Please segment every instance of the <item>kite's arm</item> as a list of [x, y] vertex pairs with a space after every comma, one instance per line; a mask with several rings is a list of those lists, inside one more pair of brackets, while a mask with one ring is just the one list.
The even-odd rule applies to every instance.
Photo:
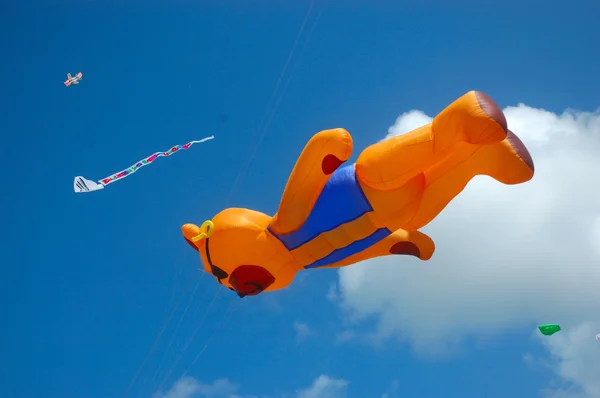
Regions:
[[303, 224], [308, 217], [321, 191], [331, 175], [341, 164], [348, 160], [351, 155], [353, 145], [351, 136], [344, 128], [333, 129], [321, 131], [311, 138], [300, 155], [285, 187], [277, 213], [273, 218], [269, 226], [273, 232], [280, 235], [287, 234], [296, 230]]
[[[431, 258], [435, 250], [435, 244], [429, 236], [419, 231], [409, 231], [402, 229], [398, 229], [390, 235], [364, 250], [357, 253], [337, 262], [320, 268], [337, 268], [347, 266], [359, 262], [378, 257], [392, 255], [407, 255], [419, 258], [421, 260], [426, 261]], [[372, 276], [377, 278], [377, 274], [373, 272]]]

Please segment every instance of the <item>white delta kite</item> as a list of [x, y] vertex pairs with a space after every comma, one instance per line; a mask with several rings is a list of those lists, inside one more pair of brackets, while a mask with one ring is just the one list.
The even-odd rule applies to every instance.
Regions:
[[177, 145], [165, 152], [157, 152], [146, 158], [139, 161], [135, 164], [124, 170], [102, 179], [97, 182], [87, 179], [81, 176], [74, 177], [74, 191], [77, 193], [97, 191], [102, 189], [109, 184], [124, 178], [134, 173], [140, 168], [150, 164], [158, 157], [169, 156], [181, 149], [187, 149], [196, 143], [201, 143], [214, 138], [214, 136], [210, 136], [199, 140], [189, 142], [184, 145]]

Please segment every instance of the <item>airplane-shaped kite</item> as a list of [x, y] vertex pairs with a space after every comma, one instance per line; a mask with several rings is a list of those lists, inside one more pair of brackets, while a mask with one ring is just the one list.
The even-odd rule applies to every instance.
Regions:
[[63, 83], [67, 86], [69, 86], [72, 84], [78, 84], [82, 77], [82, 73], [81, 72], [77, 73], [75, 77], [72, 77], [70, 73], [67, 73], [67, 74], [68, 79]]

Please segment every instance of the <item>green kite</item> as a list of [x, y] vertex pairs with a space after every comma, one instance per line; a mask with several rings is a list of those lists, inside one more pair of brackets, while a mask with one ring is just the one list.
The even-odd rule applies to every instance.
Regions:
[[538, 328], [543, 335], [549, 336], [561, 330], [561, 327], [557, 324], [544, 324], [546, 325], [542, 325], [538, 326]]

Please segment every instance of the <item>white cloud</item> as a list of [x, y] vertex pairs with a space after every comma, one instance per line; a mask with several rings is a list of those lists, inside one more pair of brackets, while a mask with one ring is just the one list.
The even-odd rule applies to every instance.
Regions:
[[326, 375], [321, 375], [315, 380], [311, 386], [303, 390], [298, 391], [297, 398], [345, 398], [347, 395], [347, 388], [349, 383], [346, 380], [333, 378]]
[[241, 397], [235, 393], [239, 387], [226, 379], [219, 379], [210, 384], [206, 384], [199, 381], [192, 377], [183, 377], [175, 382], [172, 388], [167, 393], [158, 392], [153, 395], [153, 398], [238, 398]]
[[[256, 398], [256, 395], [243, 395], [237, 393], [239, 389], [237, 385], [226, 379], [220, 379], [215, 381], [211, 384], [205, 384], [192, 377], [187, 376], [177, 380], [169, 391], [165, 393], [156, 392], [152, 398]], [[321, 375], [308, 387], [298, 391], [294, 394], [295, 398], [346, 398], [346, 393], [349, 382], [342, 379], [338, 379], [325, 375]]]
[[[600, 332], [600, 172], [600, 113], [567, 111], [560, 115], [522, 105], [504, 109], [510, 129], [516, 133], [529, 149], [535, 164], [536, 174], [532, 180], [522, 185], [506, 186], [487, 177], [476, 177], [424, 231], [436, 241], [436, 251], [431, 261], [425, 262], [408, 257], [383, 257], [339, 270], [339, 301], [349, 318], [357, 320], [373, 317], [376, 321], [370, 337], [377, 341], [391, 337], [409, 341], [417, 352], [428, 355], [444, 355], [458, 347], [458, 342], [466, 337], [490, 335], [512, 329], [534, 327], [539, 323], [559, 323], [564, 328], [562, 332], [542, 340], [554, 358], [553, 370], [589, 398], [600, 396], [600, 345], [593, 337]], [[419, 111], [412, 111], [401, 116], [389, 130], [390, 135], [397, 135], [429, 122], [431, 118]]]
[[301, 322], [295, 321], [293, 325], [294, 329], [296, 332], [296, 337], [297, 341], [301, 341], [305, 339], [313, 334], [313, 332], [310, 327], [306, 324]]

